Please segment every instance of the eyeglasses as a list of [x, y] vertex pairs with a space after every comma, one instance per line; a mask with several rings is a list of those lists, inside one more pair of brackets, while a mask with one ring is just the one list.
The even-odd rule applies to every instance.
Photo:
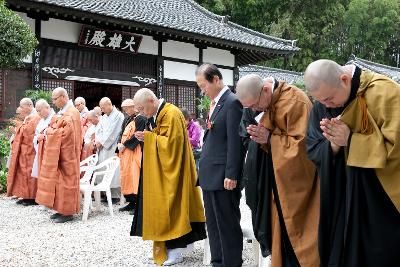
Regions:
[[256, 109], [259, 105], [261, 97], [262, 91], [263, 93], [263, 88], [261, 88], [260, 93], [258, 99], [259, 100], [255, 103], [247, 107], [247, 108]]

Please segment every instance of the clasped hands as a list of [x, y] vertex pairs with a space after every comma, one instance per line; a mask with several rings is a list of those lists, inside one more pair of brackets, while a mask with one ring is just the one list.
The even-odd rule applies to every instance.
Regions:
[[269, 131], [268, 129], [261, 125], [250, 125], [246, 128], [249, 135], [250, 135], [250, 139], [254, 141], [259, 144], [264, 144], [268, 143]]
[[323, 136], [328, 140], [331, 142], [332, 149], [333, 149], [335, 153], [339, 150], [339, 148], [343, 146], [347, 146], [350, 133], [350, 129], [349, 128], [345, 123], [340, 120], [340, 115], [339, 117], [330, 119], [323, 118], [320, 122], [320, 127], [323, 132]]

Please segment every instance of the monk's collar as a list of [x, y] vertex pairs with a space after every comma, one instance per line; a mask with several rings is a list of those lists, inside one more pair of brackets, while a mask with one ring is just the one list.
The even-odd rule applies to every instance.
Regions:
[[74, 106], [74, 105], [71, 99], [66, 103], [66, 104], [58, 113], [59, 115], [63, 115], [69, 107]]

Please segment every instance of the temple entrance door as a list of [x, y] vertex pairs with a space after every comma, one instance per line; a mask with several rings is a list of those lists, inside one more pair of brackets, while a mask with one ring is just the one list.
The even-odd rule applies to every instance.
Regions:
[[121, 109], [122, 95], [122, 85], [105, 84], [97, 83], [83, 82], [77, 81], [75, 84], [75, 90], [74, 94], [75, 98], [79, 96], [83, 97], [86, 101], [86, 105], [88, 108], [90, 110], [99, 105], [99, 101], [104, 97], [110, 98], [113, 104], [119, 109]]

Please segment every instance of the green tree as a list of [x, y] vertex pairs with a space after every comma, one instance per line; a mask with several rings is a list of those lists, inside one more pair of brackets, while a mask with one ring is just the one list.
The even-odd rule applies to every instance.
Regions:
[[0, 68], [13, 68], [17, 67], [21, 65], [24, 58], [32, 53], [38, 43], [37, 40], [27, 24], [23, 20], [20, 16], [6, 7], [4, 1], [5, 0], [0, 0]]
[[396, 62], [396, 55], [400, 53], [400, 2], [397, 0], [351, 0], [348, 10], [344, 13], [344, 21], [348, 36], [346, 50], [346, 54], [354, 54], [361, 58], [395, 66]]

